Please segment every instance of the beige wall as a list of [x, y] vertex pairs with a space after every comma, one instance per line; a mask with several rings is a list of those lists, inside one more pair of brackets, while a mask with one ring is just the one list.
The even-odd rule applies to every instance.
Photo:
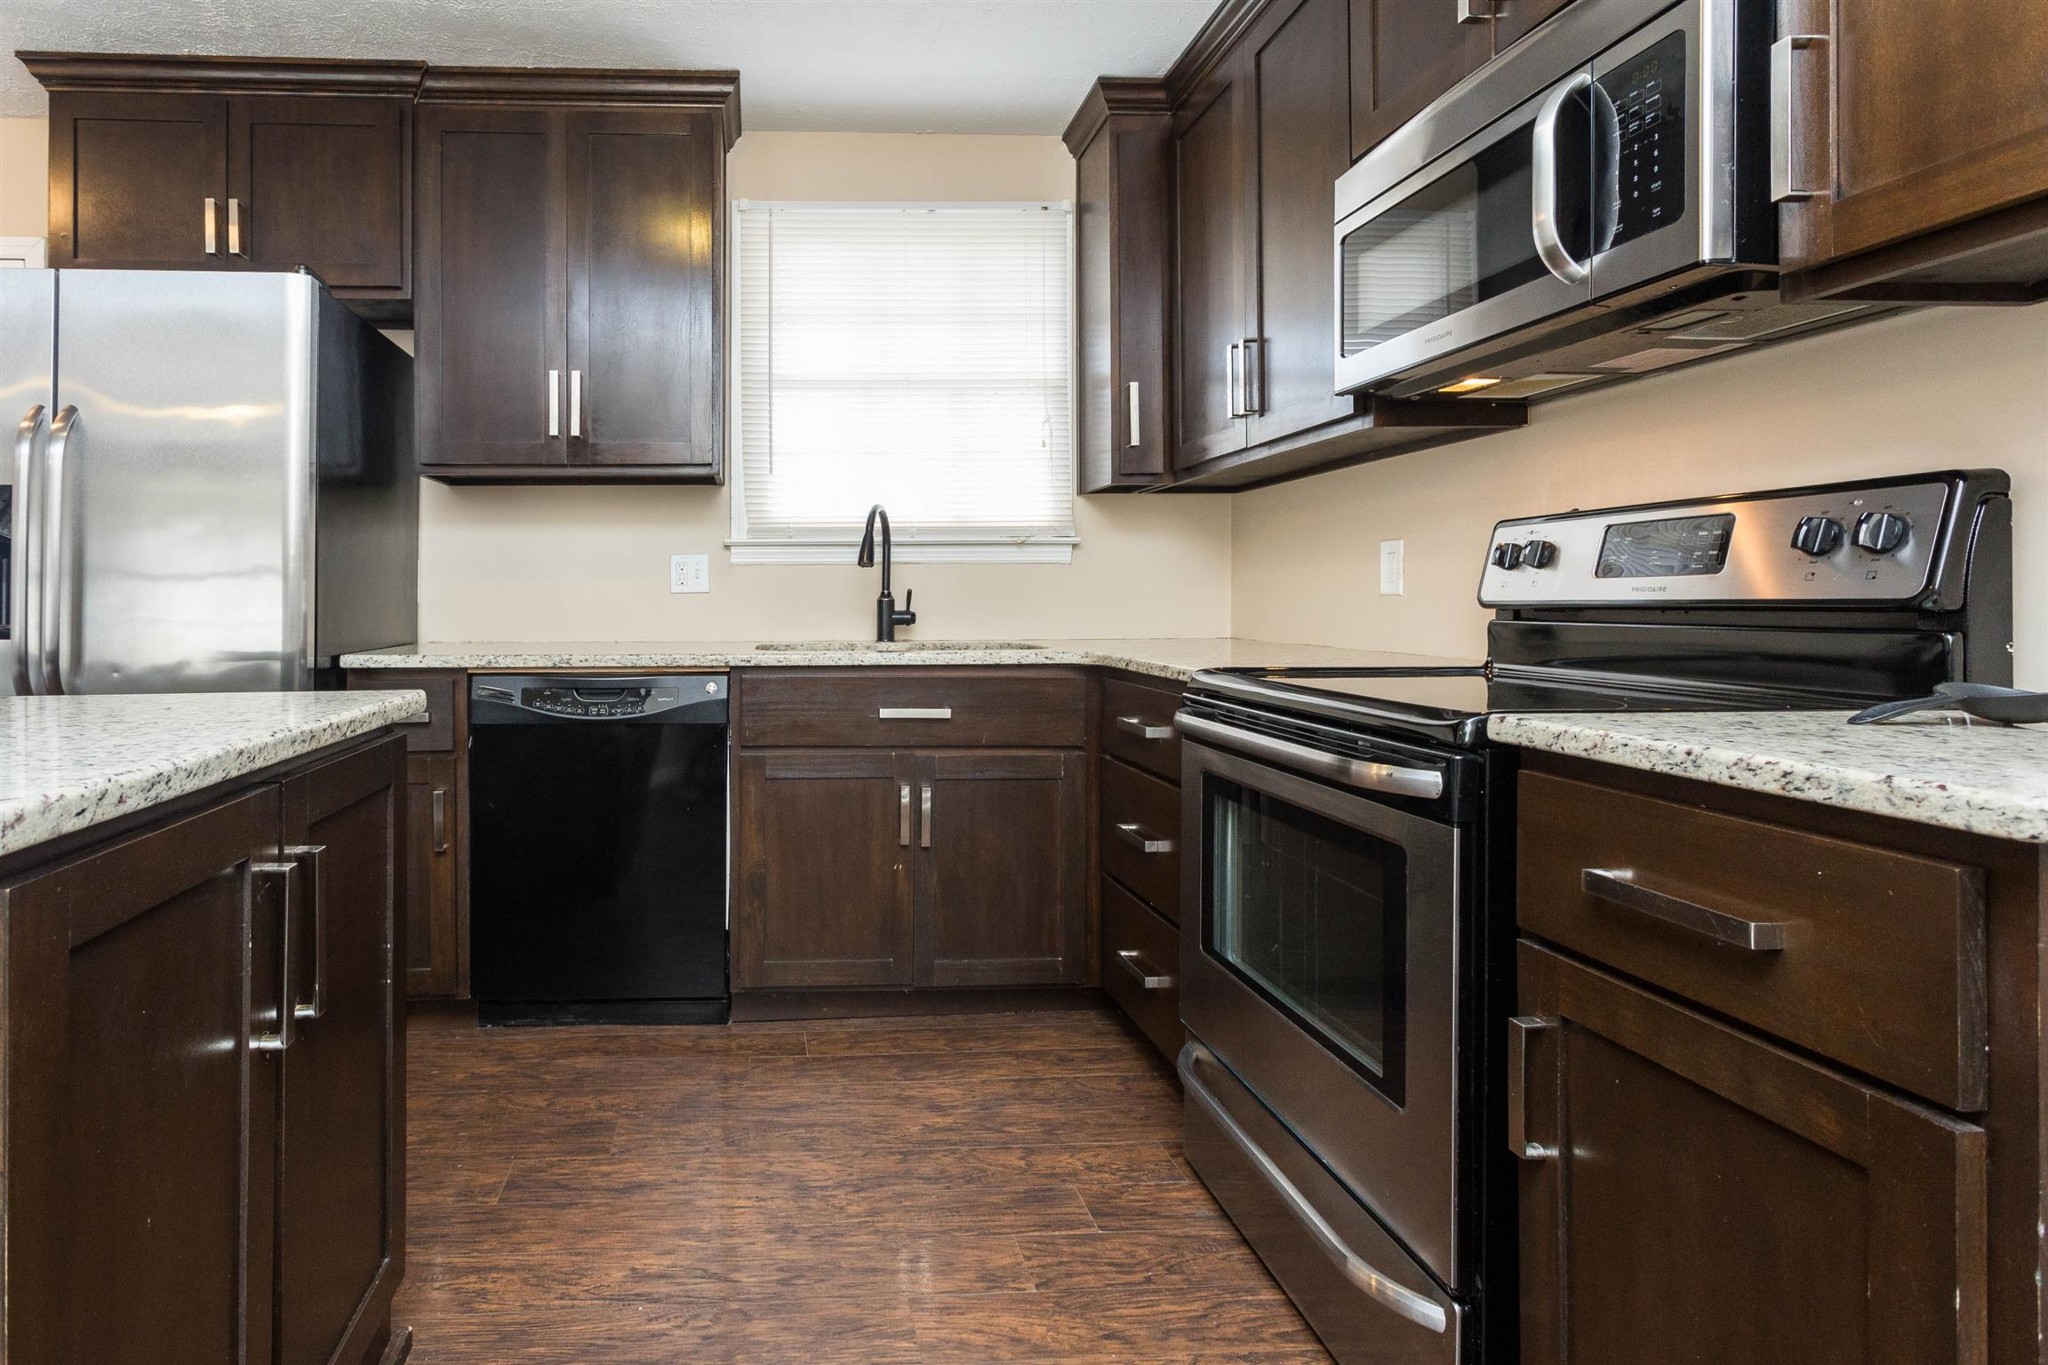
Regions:
[[[421, 631], [425, 639], [584, 639], [859, 638], [871, 630], [877, 573], [847, 565], [732, 565], [725, 555], [730, 503], [725, 489], [447, 488], [429, 483], [422, 498]], [[917, 634], [928, 637], [1227, 635], [1229, 606], [1229, 508], [1222, 499], [1081, 499], [1075, 511], [1080, 542], [1069, 565], [898, 565], [895, 589], [916, 588]], [[885, 200], [1064, 199], [1072, 196], [1073, 162], [1058, 138], [753, 133], [740, 140], [729, 163], [733, 198]], [[667, 592], [667, 558], [674, 553], [709, 553], [712, 591], [704, 596]]]
[[0, 236], [44, 236], [47, 229], [48, 120], [40, 118], [0, 118]]
[[[2018, 670], [2022, 684], [2048, 688], [2048, 305], [2019, 309], [1944, 309], [1894, 319], [1536, 407], [1529, 428], [1237, 496], [1233, 501], [1233, 628], [1241, 636], [1468, 656], [1482, 651], [1488, 612], [1474, 602], [1481, 558], [1494, 521], [1511, 516], [1958, 466], [2004, 467], [2015, 482]], [[1382, 538], [1406, 541], [1406, 593], [1378, 595], [1378, 547]]]

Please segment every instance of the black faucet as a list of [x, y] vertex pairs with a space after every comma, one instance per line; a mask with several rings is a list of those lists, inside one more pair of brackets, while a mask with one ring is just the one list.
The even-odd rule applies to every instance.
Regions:
[[861, 567], [873, 567], [876, 562], [876, 526], [879, 519], [881, 534], [881, 590], [877, 604], [876, 642], [894, 641], [897, 627], [914, 625], [918, 617], [910, 607], [915, 590], [907, 590], [903, 610], [896, 609], [891, 589], [891, 534], [888, 516], [882, 505], [876, 504], [869, 511], [856, 562]]

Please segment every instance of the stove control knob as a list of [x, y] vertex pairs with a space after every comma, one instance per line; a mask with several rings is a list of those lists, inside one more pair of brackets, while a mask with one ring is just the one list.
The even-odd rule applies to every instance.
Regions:
[[1860, 549], [1879, 555], [1891, 554], [1905, 541], [1911, 526], [1906, 518], [1894, 512], [1865, 513], [1859, 520], [1853, 534], [1854, 544]]
[[1549, 567], [1556, 562], [1558, 551], [1557, 546], [1552, 542], [1541, 540], [1532, 540], [1523, 545], [1523, 559], [1526, 564], [1535, 569], [1543, 569]]
[[1492, 566], [1506, 570], [1514, 570], [1523, 563], [1524, 550], [1523, 546], [1510, 542], [1503, 542], [1494, 546], [1488, 559]]
[[1791, 541], [1792, 548], [1813, 557], [1822, 557], [1831, 554], [1841, 545], [1844, 535], [1844, 528], [1841, 522], [1829, 516], [1809, 516], [1801, 519], [1796, 526]]

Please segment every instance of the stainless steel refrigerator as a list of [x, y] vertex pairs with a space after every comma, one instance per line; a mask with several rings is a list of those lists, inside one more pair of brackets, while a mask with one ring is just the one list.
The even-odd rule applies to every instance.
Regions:
[[349, 311], [306, 273], [0, 270], [0, 417], [11, 436], [7, 608], [8, 642], [0, 694], [297, 690], [328, 682], [340, 653], [410, 642], [416, 630], [417, 476], [412, 450], [412, 358]]

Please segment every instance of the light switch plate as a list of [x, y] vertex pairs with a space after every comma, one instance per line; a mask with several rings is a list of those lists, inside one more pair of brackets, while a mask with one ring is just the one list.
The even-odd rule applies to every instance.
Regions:
[[1380, 554], [1379, 591], [1381, 595], [1404, 595], [1404, 570], [1405, 540], [1381, 540], [1379, 548]]
[[677, 554], [670, 557], [670, 592], [675, 594], [688, 593], [705, 593], [709, 592], [708, 567], [708, 554]]

